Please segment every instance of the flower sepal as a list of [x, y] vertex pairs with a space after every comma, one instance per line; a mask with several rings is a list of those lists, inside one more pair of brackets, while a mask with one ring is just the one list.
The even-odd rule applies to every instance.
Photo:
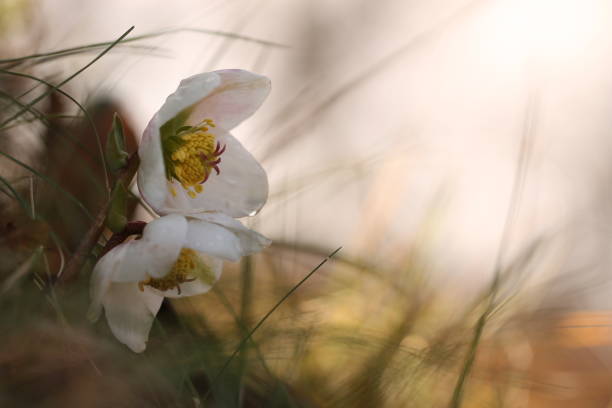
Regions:
[[105, 147], [104, 156], [107, 165], [110, 171], [114, 174], [116, 173], [127, 165], [129, 155], [126, 150], [125, 139], [122, 122], [118, 115], [115, 113], [113, 117], [111, 128], [107, 136]]

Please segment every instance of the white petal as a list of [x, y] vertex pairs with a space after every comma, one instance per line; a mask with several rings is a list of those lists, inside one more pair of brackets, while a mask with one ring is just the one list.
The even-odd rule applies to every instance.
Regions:
[[[185, 214], [192, 214], [207, 211], [223, 212], [233, 217], [239, 218], [250, 215], [258, 211], [265, 204], [268, 194], [268, 182], [266, 172], [252, 155], [230, 134], [220, 129], [215, 129], [214, 133], [220, 144], [227, 147], [221, 157], [220, 170], [220, 175], [213, 173], [203, 185], [204, 192], [199, 194], [194, 198], [189, 197], [184, 189], [177, 183], [170, 183], [163, 179], [165, 199], [156, 209], [162, 213], [179, 212]], [[174, 196], [169, 191], [172, 184], [178, 195]]]
[[161, 292], [157, 291], [167, 297], [172, 298], [178, 298], [192, 296], [202, 294], [208, 292], [219, 278], [222, 271], [222, 261], [216, 258], [204, 255], [203, 257], [205, 261], [211, 269], [216, 279], [210, 284], [204, 282], [198, 279], [191, 282], [180, 283], [181, 293], [179, 294], [177, 289], [173, 289]]
[[144, 199], [156, 211], [162, 207], [167, 193], [165, 181], [165, 169], [162, 157], [162, 149], [160, 133], [160, 127], [179, 113], [207, 96], [221, 85], [221, 77], [213, 72], [197, 75], [184, 79], [174, 93], [168, 96], [161, 108], [153, 117], [143, 132], [138, 151], [140, 162], [138, 173], [138, 185]]
[[177, 214], [173, 214], [153, 220], [144, 228], [142, 239], [129, 241], [122, 245], [126, 247], [121, 261], [113, 278], [113, 282], [137, 282], [145, 279], [149, 276], [156, 278], [164, 277], [171, 269], [180, 254], [187, 232], [188, 225], [185, 218]]
[[[153, 253], [153, 249], [149, 242], [141, 239], [139, 240], [132, 240], [121, 244], [109, 252], [110, 253], [120, 248], [122, 249], [122, 257], [121, 261], [117, 267], [112, 279], [113, 282], [137, 282], [147, 278], [148, 273], [151, 262], [149, 262], [148, 256]], [[168, 254], [164, 251], [167, 256], [171, 258], [172, 254]], [[176, 260], [176, 256], [172, 259]]]
[[240, 256], [246, 256], [260, 251], [271, 244], [271, 240], [261, 234], [246, 227], [239, 221], [222, 213], [201, 213], [199, 214], [193, 214], [189, 220], [189, 227], [187, 237], [187, 246], [191, 241], [192, 234], [189, 231], [195, 223], [193, 218], [215, 224], [224, 227], [234, 234], [238, 241], [240, 249]]
[[158, 218], [148, 223], [144, 229], [142, 239], [167, 247], [172, 246], [180, 252], [181, 243], [187, 231], [188, 226], [187, 221], [184, 217], [178, 214], [172, 214]]
[[213, 72], [218, 75], [221, 81], [218, 87], [194, 106], [194, 109], [189, 117], [188, 124], [195, 124], [204, 119], [212, 119], [216, 125], [229, 131], [253, 114], [262, 104], [270, 92], [270, 80], [266, 77], [244, 70], [232, 69]]
[[164, 297], [162, 297], [151, 291], [146, 290], [141, 293], [136, 283], [113, 283], [108, 290], [103, 299], [103, 303], [108, 324], [115, 337], [121, 342], [126, 345], [133, 351], [138, 353], [144, 351], [152, 323]]
[[164, 202], [168, 193], [166, 182], [165, 165], [164, 165], [160, 134], [158, 125], [152, 121], [147, 127], [144, 132], [140, 144], [138, 153], [140, 160], [137, 176], [138, 187], [142, 197], [158, 214], [165, 214], [160, 210], [164, 207]]
[[[138, 173], [138, 185], [143, 198], [160, 215], [174, 212], [215, 211], [227, 211], [230, 215], [238, 217], [244, 216], [260, 209], [267, 197], [267, 178], [264, 171], [255, 160], [233, 137], [228, 141], [222, 140], [228, 138], [225, 131], [232, 128], [253, 114], [269, 93], [270, 83], [267, 78], [243, 70], [224, 70], [196, 75], [182, 81], [176, 92], [169, 96], [163, 106], [154, 116], [145, 129], [139, 148], [140, 165]], [[232, 194], [240, 199], [234, 204], [228, 204], [229, 200], [213, 199], [195, 203], [190, 201], [182, 189], [178, 187], [179, 197], [173, 200], [168, 188], [163, 161], [160, 128], [163, 124], [188, 107], [192, 107], [193, 111], [186, 124], [195, 124], [206, 118], [213, 119], [217, 124], [216, 130], [222, 143], [226, 143], [233, 153], [224, 155], [223, 159], [230, 158], [240, 162], [232, 164], [221, 164], [228, 167], [226, 174], [232, 178], [250, 175], [248, 182], [237, 181], [235, 186], [231, 182], [223, 184], [228, 190], [243, 189]], [[245, 168], [240, 170], [241, 164]]]
[[113, 277], [116, 274], [125, 255], [126, 245], [119, 245], [103, 256], [96, 264], [92, 273], [90, 284], [90, 292], [91, 302], [88, 313], [88, 318], [94, 322], [99, 318], [102, 308], [102, 300], [111, 285]]
[[232, 261], [238, 261], [242, 255], [242, 249], [239, 238], [231, 231], [221, 226], [203, 221], [197, 220], [190, 220], [187, 235], [185, 241], [184, 246], [209, 255]]

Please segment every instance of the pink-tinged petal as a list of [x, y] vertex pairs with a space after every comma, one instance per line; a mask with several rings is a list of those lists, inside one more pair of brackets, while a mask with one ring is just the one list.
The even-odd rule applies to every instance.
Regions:
[[239, 221], [222, 213], [201, 213], [199, 214], [193, 214], [189, 220], [189, 225], [187, 243], [193, 242], [190, 238], [194, 233], [192, 231], [197, 222], [194, 218], [201, 221], [222, 227], [233, 234], [238, 244], [238, 257], [249, 255], [260, 251], [267, 247], [271, 244], [271, 240], [261, 234], [246, 227]]
[[[157, 203], [156, 211], [164, 214], [173, 213], [193, 214], [207, 211], [222, 212], [236, 218], [248, 216], [260, 210], [267, 200], [268, 192], [268, 181], [266, 172], [252, 155], [230, 134], [220, 129], [215, 129], [214, 133], [219, 143], [225, 146], [225, 151], [221, 156], [221, 161], [219, 165], [220, 175], [212, 174], [202, 186], [205, 190], [194, 198], [189, 197], [184, 189], [177, 183], [169, 183], [164, 178], [164, 200]], [[172, 185], [176, 191], [176, 197], [169, 192]], [[151, 200], [147, 200], [151, 205]]]
[[[235, 217], [242, 217], [259, 210], [267, 198], [268, 187], [265, 172], [253, 157], [227, 131], [252, 115], [268, 95], [270, 88], [270, 81], [264, 77], [244, 70], [222, 70], [193, 76], [182, 81], [176, 92], [169, 96], [163, 106], [154, 116], [145, 129], [139, 148], [140, 165], [138, 175], [138, 186], [145, 201], [159, 214], [166, 214], [175, 212], [184, 213], [206, 211], [223, 211]], [[211, 177], [210, 180], [218, 179], [213, 183], [208, 182], [204, 184], [219, 184], [213, 190], [237, 190], [231, 192], [232, 197], [191, 200], [177, 182], [173, 186], [178, 193], [176, 197], [172, 196], [166, 176], [160, 133], [160, 127], [180, 113], [188, 109], [192, 111], [184, 124], [194, 125], [205, 119], [213, 119], [218, 126], [213, 130], [221, 144], [228, 144], [227, 149], [234, 152], [224, 152], [219, 167], [222, 173], [225, 166], [226, 176]], [[248, 175], [248, 181], [239, 180]]]
[[163, 297], [149, 290], [140, 291], [136, 283], [113, 283], [109, 288], [103, 298], [103, 304], [108, 325], [115, 336], [119, 341], [127, 346], [133, 351], [139, 353], [145, 350], [149, 332], [156, 314], [162, 302]]
[[212, 119], [217, 126], [229, 131], [253, 114], [259, 108], [270, 93], [271, 85], [269, 78], [248, 71], [236, 69], [213, 71], [220, 77], [220, 85], [196, 104], [188, 120], [188, 124], [195, 124], [204, 119]]
[[125, 247], [121, 261], [112, 279], [115, 282], [138, 282], [144, 280], [148, 277], [161, 278], [169, 272], [180, 254], [187, 232], [188, 225], [185, 218], [177, 214], [173, 214], [153, 220], [144, 229], [142, 238], [124, 243], [114, 249], [110, 253], [121, 247]]
[[[187, 108], [191, 107], [195, 108], [200, 105], [203, 101], [216, 95], [224, 85], [224, 81], [217, 71], [193, 75], [181, 81], [176, 91], [168, 96], [166, 100], [158, 112], [156, 113], [151, 122], [156, 122], [158, 128], [165, 123]], [[185, 123], [195, 125], [196, 123]]]
[[164, 296], [170, 298], [178, 298], [199, 295], [208, 292], [221, 275], [223, 262], [219, 259], [201, 254], [202, 257], [211, 270], [214, 276], [214, 281], [205, 282], [200, 279], [196, 279], [190, 282], [180, 283], [181, 293], [179, 294], [176, 288], [168, 290], [162, 292], [156, 291]]

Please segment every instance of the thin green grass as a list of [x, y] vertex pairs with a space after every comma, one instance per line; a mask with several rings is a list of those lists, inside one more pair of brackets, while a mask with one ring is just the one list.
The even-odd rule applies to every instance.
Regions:
[[95, 43], [79, 46], [67, 48], [59, 50], [33, 54], [22, 57], [4, 59], [0, 59], [0, 65], [8, 65], [9, 69], [14, 67], [21, 63], [34, 61], [38, 63], [51, 61], [54, 59], [78, 55], [83, 53], [95, 51], [99, 49], [103, 49], [112, 48], [118, 45], [124, 45], [128, 43], [179, 33], [189, 32], [205, 34], [233, 39], [261, 45], [268, 47], [286, 49], [291, 47], [289, 45], [238, 34], [233, 32], [216, 30], [211, 30], [200, 28], [177, 28], [164, 30], [157, 32], [144, 34], [127, 38], [122, 38], [118, 41], [112, 41]]
[[[87, 303], [87, 273], [81, 273], [71, 285], [54, 285], [53, 256], [59, 254], [58, 276], [64, 271], [67, 247], [51, 229], [51, 245], [27, 247], [28, 257], [19, 272], [20, 281], [0, 296], [2, 327], [18, 332], [28, 325], [44, 321], [82, 331], [95, 338], [95, 344], [109, 353], [91, 359], [92, 369], [102, 372], [100, 382], [112, 376], [103, 363], [127, 361], [134, 366], [144, 366], [158, 373], [171, 384], [171, 391], [165, 395], [155, 387], [154, 376], [144, 377], [146, 392], [153, 396], [153, 406], [204, 406], [211, 398], [220, 407], [258, 406], [250, 398], [257, 393], [266, 406], [308, 406], [335, 407], [447, 406], [452, 393], [451, 407], [458, 408], [462, 405], [489, 322], [517, 293], [525, 272], [541, 252], [541, 240], [532, 243], [511, 262], [502, 259], [508, 238], [502, 239], [493, 283], [456, 322], [446, 318], [452, 314], [439, 305], [444, 297], [427, 286], [423, 276], [429, 267], [420, 257], [418, 244], [405, 249], [404, 266], [389, 268], [354, 257], [338, 255], [339, 248], [329, 254], [327, 248], [280, 240], [262, 257], [245, 258], [229, 288], [230, 296], [218, 285], [206, 298], [208, 309], [201, 307], [193, 319], [179, 314], [176, 327], [157, 321], [146, 355], [136, 357], [117, 343], [103, 323], [93, 327], [81, 322], [82, 311]], [[128, 38], [129, 30], [117, 40], [0, 61], [0, 74], [33, 80], [50, 89], [26, 103], [20, 97], [4, 96], [16, 110], [1, 129], [7, 131], [22, 123], [47, 123], [51, 117], [83, 118], [95, 129], [92, 118], [80, 102], [59, 88], [114, 48], [135, 41], [187, 30], [182, 29]], [[33, 75], [12, 71], [10, 67], [22, 68], [101, 49], [102, 53], [74, 74], [54, 85]], [[374, 155], [366, 160], [315, 171], [293, 181], [292, 186], [271, 196], [278, 201], [313, 186], [321, 180], [336, 177], [344, 170], [369, 169], [383, 159], [383, 155]], [[312, 118], [348, 95], [350, 91], [394, 61], [392, 54], [326, 96], [321, 104], [307, 107], [306, 118]], [[69, 99], [83, 115], [47, 115], [35, 108], [38, 101], [56, 91]], [[0, 177], [1, 191], [32, 219], [43, 220], [35, 211], [33, 188], [29, 202], [26, 194], [7, 178]], [[298, 289], [333, 256], [335, 269], [333, 275], [306, 295]], [[0, 153], [55, 188], [83, 210], [88, 210], [55, 180], [7, 153]], [[509, 221], [518, 206], [528, 155], [526, 144], [521, 150]], [[268, 48], [286, 46], [229, 33], [191, 30], [226, 37], [228, 41], [243, 40]], [[281, 123], [303, 105], [301, 97], [275, 117]], [[267, 296], [274, 296], [273, 306], [257, 321], [255, 311], [268, 301]], [[405, 46], [404, 53], [442, 28], [443, 24]], [[302, 274], [310, 269], [297, 284], [288, 283], [287, 272]], [[283, 305], [289, 306], [287, 316], [269, 319]], [[313, 269], [303, 267], [314, 257], [326, 257]], [[117, 377], [130, 385], [138, 376], [124, 377]], [[474, 327], [466, 328], [476, 312], [479, 316]], [[146, 204], [138, 197], [142, 207], [155, 217]], [[1, 275], [0, 285], [11, 281]], [[503, 393], [507, 385], [499, 384], [499, 393]], [[284, 255], [294, 262], [281, 262]], [[504, 228], [510, 232], [511, 220]], [[346, 179], [356, 178], [353, 172]]]
[[0, 155], [3, 156], [27, 170], [34, 175], [47, 183], [67, 197], [71, 201], [81, 210], [84, 215], [93, 220], [93, 216], [89, 211], [74, 195], [67, 191], [59, 185], [56, 181], [45, 175], [41, 173], [32, 167], [25, 163], [2, 151], [0, 151]]
[[504, 256], [511, 237], [513, 224], [520, 205], [521, 198], [529, 163], [530, 153], [534, 135], [534, 124], [537, 113], [537, 100], [534, 94], [531, 94], [527, 104], [521, 140], [518, 154], [517, 163], [510, 201], [495, 262], [493, 278], [488, 291], [484, 310], [477, 321], [464, 363], [457, 380], [450, 404], [450, 408], [460, 408], [462, 403], [465, 388], [476, 358], [478, 348], [485, 330], [487, 321], [495, 310], [498, 304], [497, 296], [502, 282]]
[[23, 108], [11, 116], [0, 123], [0, 130], [27, 111], [27, 108], [31, 107], [45, 98], [53, 92], [70, 82], [72, 80], [94, 64], [114, 47], [134, 29], [134, 27], [130, 27], [127, 31], [122, 34], [119, 38], [104, 48], [102, 52], [82, 67], [56, 85], [51, 85], [51, 88], [32, 100]]
[[[312, 270], [300, 281], [294, 286], [267, 312], [240, 342], [236, 348], [223, 365], [217, 374], [212, 378], [210, 390], [213, 390], [215, 385], [232, 361], [254, 334], [265, 322], [281, 305], [289, 297], [305, 282], [338, 252], [343, 248], [341, 246], [331, 253]], [[203, 397], [205, 401], [208, 396], [210, 391]]]
[[[73, 97], [69, 94], [43, 79], [27, 74], [0, 69], [1, 74], [20, 77], [30, 79], [39, 82], [56, 91], [68, 99], [77, 106], [80, 112], [82, 112], [88, 123], [93, 133], [97, 145], [100, 163], [105, 175], [105, 184], [107, 196], [110, 196], [110, 182], [108, 178], [108, 169], [107, 171], [101, 139], [93, 120], [86, 108]], [[33, 108], [14, 99], [12, 100], [22, 108], [31, 111]], [[47, 118], [41, 118], [41, 121], [48, 126]], [[36, 116], [40, 117], [43, 115], [38, 112]], [[0, 131], [7, 128], [0, 127]]]

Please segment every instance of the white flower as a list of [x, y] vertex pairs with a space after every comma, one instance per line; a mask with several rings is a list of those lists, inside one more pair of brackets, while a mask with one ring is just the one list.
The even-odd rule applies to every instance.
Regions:
[[93, 320], [98, 320], [103, 308], [110, 328], [117, 339], [135, 352], [142, 352], [145, 348], [151, 326], [164, 297], [179, 297], [197, 295], [208, 291], [220, 276], [223, 260], [236, 261], [243, 256], [257, 252], [270, 244], [269, 240], [256, 232], [245, 227], [238, 221], [224, 214], [210, 213], [187, 218], [178, 214], [172, 214], [157, 219], [146, 225], [141, 238], [124, 242], [111, 250], [99, 260], [92, 273], [91, 288], [92, 301], [88, 316]]
[[142, 196], [158, 214], [180, 213], [189, 214], [207, 211], [224, 213], [236, 218], [252, 214], [260, 209], [266, 201], [268, 193], [268, 183], [265, 171], [254, 158], [229, 132], [258, 109], [270, 92], [270, 81], [265, 77], [243, 70], [223, 70], [199, 74], [183, 80], [176, 91], [168, 97], [160, 109], [152, 118], [144, 132], [139, 149], [139, 155], [141, 162], [138, 174], [138, 184]]

